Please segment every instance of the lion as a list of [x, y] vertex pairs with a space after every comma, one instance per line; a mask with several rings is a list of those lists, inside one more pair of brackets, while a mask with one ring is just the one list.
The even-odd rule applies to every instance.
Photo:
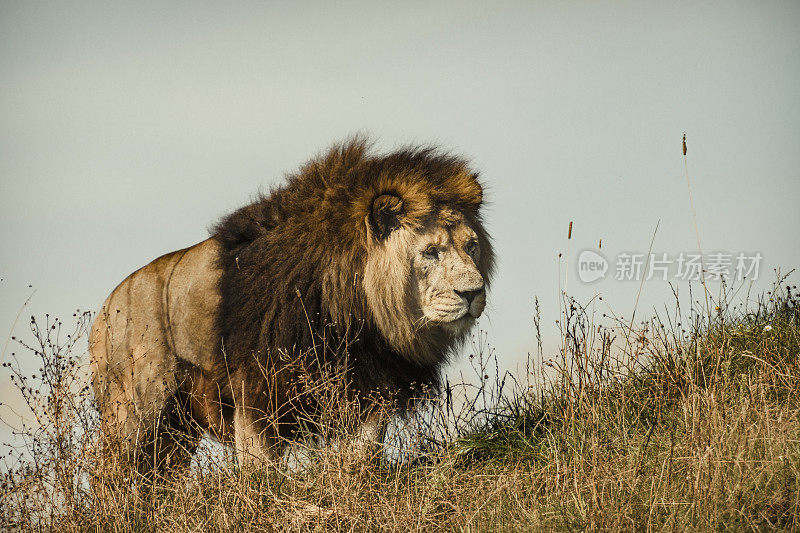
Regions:
[[466, 161], [433, 147], [408, 147], [384, 155], [374, 154], [368, 141], [358, 138], [339, 144], [302, 166], [286, 183], [223, 218], [211, 230], [211, 237], [193, 246], [161, 256], [128, 276], [107, 298], [89, 333], [92, 379], [104, 433], [116, 438], [117, 449], [145, 469], [170, 469], [187, 465], [205, 433], [233, 446], [238, 461], [275, 461], [302, 428], [314, 428], [315, 399], [302, 391], [300, 375], [320, 378], [322, 367], [344, 372], [349, 390], [363, 408], [358, 435], [365, 443], [381, 443], [387, 419], [370, 406], [386, 399], [402, 415], [430, 391], [438, 389], [442, 367], [457, 350], [484, 309], [494, 263], [492, 245], [480, 215], [484, 189]]

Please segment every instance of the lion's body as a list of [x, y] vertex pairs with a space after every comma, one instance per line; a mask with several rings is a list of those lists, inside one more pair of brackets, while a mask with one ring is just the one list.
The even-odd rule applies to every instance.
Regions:
[[129, 448], [154, 462], [185, 463], [203, 430], [235, 443], [240, 456], [249, 448], [258, 456], [268, 457], [303, 424], [313, 426], [314, 399], [298, 385], [301, 376], [319, 377], [321, 367], [343, 369], [355, 398], [367, 407], [376, 394], [395, 402], [401, 411], [427, 388], [436, 389], [441, 367], [483, 309], [484, 292], [493, 264], [490, 244], [477, 212], [482, 200], [481, 188], [462, 160], [423, 149], [396, 152], [383, 157], [369, 156], [363, 142], [351, 142], [304, 166], [287, 184], [224, 218], [205, 242], [161, 257], [132, 274], [111, 293], [94, 324], [90, 341], [95, 391], [106, 431], [120, 436]]

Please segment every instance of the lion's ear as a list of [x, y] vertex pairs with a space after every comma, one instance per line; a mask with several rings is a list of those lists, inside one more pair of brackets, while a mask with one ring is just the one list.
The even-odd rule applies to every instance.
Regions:
[[369, 228], [372, 234], [376, 239], [381, 240], [385, 239], [390, 233], [400, 225], [400, 217], [403, 211], [403, 200], [398, 196], [391, 194], [385, 194], [377, 197], [373, 202], [371, 211], [368, 216]]

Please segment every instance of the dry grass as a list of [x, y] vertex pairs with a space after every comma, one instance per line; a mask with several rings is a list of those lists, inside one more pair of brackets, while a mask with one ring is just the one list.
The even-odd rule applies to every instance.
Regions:
[[[799, 530], [800, 522], [800, 302], [795, 289], [778, 282], [775, 291], [753, 307], [690, 313], [684, 326], [677, 317], [649, 320], [633, 330], [626, 324], [598, 327], [591, 312], [569, 300], [560, 323], [565, 348], [552, 360], [530, 362], [535, 373], [522, 379], [494, 375], [459, 400], [448, 394], [415, 429], [417, 455], [411, 461], [363, 460], [345, 444], [313, 451], [302, 470], [267, 465], [243, 471], [226, 458], [211, 458], [179, 479], [148, 485], [124, 470], [100, 473], [91, 453], [96, 425], [88, 398], [74, 391], [72, 350], [86, 323], [80, 323], [66, 350], [64, 341], [52, 338], [50, 325], [33, 336], [44, 341], [29, 348], [44, 360], [58, 360], [51, 377], [15, 378], [33, 411], [40, 414], [40, 425], [29, 429], [27, 450], [7, 460], [0, 499], [0, 528], [30, 531], [170, 531], [377, 530], [400, 531], [463, 530], [486, 531], [551, 530]], [[100, 474], [116, 480], [112, 490], [96, 491], [90, 481]], [[474, 365], [482, 377], [493, 367], [479, 352]]]

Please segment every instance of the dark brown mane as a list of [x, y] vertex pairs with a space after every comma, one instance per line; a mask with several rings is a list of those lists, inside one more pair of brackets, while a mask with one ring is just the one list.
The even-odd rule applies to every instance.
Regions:
[[[223, 218], [212, 230], [212, 235], [221, 245], [220, 266], [223, 272], [220, 283], [221, 303], [216, 323], [226, 354], [226, 368], [219, 370], [250, 382], [249, 394], [256, 396], [271, 386], [263, 376], [283, 373], [280, 354], [298, 355], [316, 353], [323, 361], [342, 365], [343, 351], [335, 348], [346, 338], [350, 343], [347, 352], [349, 375], [355, 390], [365, 393], [380, 391], [394, 396], [403, 405], [423, 387], [438, 387], [440, 367], [452, 350], [451, 344], [435, 339], [428, 340], [440, 358], [436, 364], [421, 364], [387, 343], [380, 333], [360, 283], [371, 237], [365, 220], [379, 195], [390, 194], [403, 198], [403, 225], [418, 227], [440, 204], [458, 208], [479, 225], [478, 209], [482, 201], [482, 188], [464, 160], [428, 147], [405, 148], [385, 155], [371, 155], [366, 141], [358, 139], [333, 147], [328, 153], [307, 163], [283, 185]], [[229, 381], [221, 374], [216, 381], [222, 385]]]

